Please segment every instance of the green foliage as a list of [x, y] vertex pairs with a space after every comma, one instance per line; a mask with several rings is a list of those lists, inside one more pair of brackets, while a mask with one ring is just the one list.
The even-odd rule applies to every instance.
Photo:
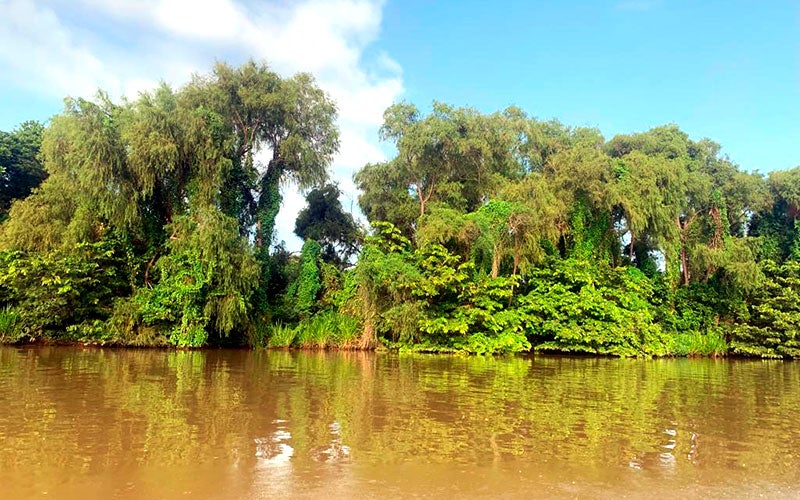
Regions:
[[781, 172], [771, 172], [767, 183], [771, 196], [771, 205], [753, 215], [749, 225], [751, 235], [760, 237], [762, 259], [780, 262], [787, 259], [800, 260], [800, 228], [797, 223], [800, 206], [800, 168], [796, 168]]
[[313, 239], [323, 246], [321, 256], [327, 262], [334, 263], [341, 266], [347, 263], [351, 256], [357, 252], [361, 236], [352, 215], [344, 211], [339, 200], [340, 192], [337, 186], [328, 184], [321, 188], [311, 190], [306, 197], [307, 206], [298, 213], [295, 225], [295, 233], [304, 240]]
[[[486, 353], [520, 352], [530, 347], [522, 331], [521, 322], [512, 311], [505, 311], [516, 280], [511, 278], [482, 278], [473, 281], [473, 263], [459, 263], [460, 258], [439, 245], [430, 245], [414, 251], [398, 251], [408, 247], [407, 242], [395, 232], [394, 227], [382, 226], [380, 236], [370, 241], [362, 253], [356, 272], [362, 292], [362, 314], [375, 323], [376, 332], [389, 345], [407, 346], [415, 350]], [[388, 253], [380, 248], [397, 251]]]
[[105, 334], [113, 339], [110, 343], [137, 346], [171, 346], [168, 336], [168, 329], [162, 324], [145, 324], [142, 317], [142, 303], [144, 299], [141, 292], [131, 297], [122, 296], [114, 299], [111, 314], [104, 324]]
[[696, 332], [682, 332], [670, 337], [668, 348], [669, 354], [676, 356], [694, 356], [717, 357], [723, 356], [728, 353], [729, 347], [720, 329], [712, 329], [704, 333]]
[[[254, 232], [261, 272], [261, 279], [255, 298], [254, 310], [263, 315], [268, 309], [269, 267], [269, 248], [272, 242], [276, 217], [282, 200], [280, 184], [289, 180], [294, 181], [303, 189], [321, 185], [327, 178], [327, 168], [339, 146], [335, 105], [308, 74], [298, 74], [290, 78], [283, 78], [263, 64], [249, 61], [236, 69], [220, 62], [215, 65], [212, 78], [197, 77], [184, 92], [186, 99], [194, 109], [208, 109], [219, 115], [230, 146], [228, 150], [234, 152], [231, 174], [226, 180], [224, 209], [243, 223], [242, 233]], [[267, 149], [272, 153], [267, 165], [259, 171], [253, 157], [261, 149]]]
[[299, 256], [289, 251], [282, 245], [277, 245], [273, 250], [267, 263], [266, 272], [268, 279], [261, 281], [265, 286], [256, 290], [252, 299], [252, 307], [251, 320], [254, 325], [297, 321], [294, 305], [294, 298], [291, 292], [296, 289], [296, 281], [299, 273], [300, 261]]
[[724, 299], [717, 288], [707, 283], [696, 283], [668, 293], [668, 297], [660, 309], [660, 320], [665, 330], [673, 334], [690, 333], [697, 333], [704, 334], [717, 328], [720, 321], [721, 313], [730, 309], [723, 309]]
[[12, 308], [7, 305], [2, 309], [0, 309], [0, 344], [17, 342], [20, 339], [19, 314]]
[[327, 310], [306, 318], [294, 326], [278, 323], [270, 325], [262, 324], [257, 326], [256, 340], [252, 345], [271, 348], [286, 348], [290, 347], [324, 349], [353, 349], [359, 347], [360, 327], [359, 320], [355, 317], [332, 310]]
[[355, 294], [350, 296], [344, 305], [344, 310], [354, 313], [363, 319], [363, 330], [362, 341], [363, 345], [375, 345], [378, 336], [395, 341], [399, 338], [408, 341], [416, 338], [417, 330], [417, 322], [421, 308], [420, 302], [411, 295], [411, 287], [420, 279], [421, 273], [416, 264], [410, 241], [402, 235], [396, 227], [388, 223], [376, 223], [375, 235], [368, 238], [351, 279], [355, 289]]
[[168, 332], [169, 341], [178, 347], [197, 347], [205, 345], [208, 335], [206, 329], [210, 318], [203, 314], [202, 300], [205, 290], [209, 284], [201, 263], [194, 259], [192, 255], [182, 255], [171, 255], [160, 260], [158, 269], [161, 273], [161, 278], [156, 286], [151, 289], [141, 289], [135, 299], [139, 304], [142, 320], [145, 325], [152, 326], [157, 325]]
[[294, 328], [281, 324], [277, 324], [271, 326], [266, 333], [266, 346], [273, 348], [284, 348], [292, 346], [296, 337], [296, 332]]
[[494, 278], [478, 275], [477, 279], [472, 279], [472, 263], [459, 264], [459, 259], [437, 244], [418, 250], [419, 264], [422, 271], [421, 279], [410, 289], [413, 295], [422, 299], [424, 305], [422, 317], [417, 323], [423, 345], [439, 347], [428, 350], [460, 351], [487, 354], [527, 351], [530, 347], [522, 331], [521, 319], [514, 310], [507, 307], [512, 297], [512, 289], [516, 282], [516, 278]]
[[29, 255], [18, 252], [3, 252], [0, 256], [0, 299], [3, 305], [12, 307], [19, 314], [18, 325], [22, 334], [31, 339], [63, 339], [67, 327], [88, 321], [103, 320], [109, 316], [112, 297], [130, 292], [127, 280], [126, 261], [116, 241], [104, 241], [99, 243], [82, 244], [71, 250]]
[[90, 344], [101, 344], [114, 343], [116, 340], [112, 331], [108, 329], [106, 322], [96, 319], [78, 324], [70, 325], [66, 328], [65, 340], [80, 342]]
[[140, 305], [143, 325], [164, 327], [168, 332], [169, 341], [180, 347], [197, 347], [205, 345], [210, 332], [225, 337], [237, 328], [243, 329], [247, 322], [250, 296], [258, 280], [258, 266], [244, 239], [239, 236], [234, 220], [217, 212], [212, 211], [179, 218], [172, 227], [174, 236], [168, 244], [170, 253], [160, 259], [156, 267], [159, 277], [156, 286], [140, 289], [135, 299]]
[[654, 322], [655, 311], [650, 301], [653, 294], [652, 284], [642, 273], [633, 268], [609, 268], [601, 264], [569, 259], [537, 271], [531, 277], [533, 283], [531, 291], [519, 299], [520, 307], [525, 319], [525, 325], [535, 349], [540, 350], [593, 353], [621, 356], [641, 356], [662, 355], [666, 353], [666, 338], [659, 325]]
[[607, 260], [609, 256], [609, 231], [610, 223], [608, 214], [594, 215], [585, 200], [577, 199], [570, 220], [572, 246], [570, 250], [570, 256], [575, 259], [588, 261], [599, 260]]
[[419, 207], [408, 191], [408, 181], [403, 170], [397, 167], [393, 161], [388, 163], [368, 164], [354, 174], [353, 180], [358, 188], [362, 193], [359, 197], [358, 202], [362, 211], [373, 224], [377, 222], [388, 222], [401, 229], [407, 238], [412, 236], [414, 222], [419, 216]]
[[25, 198], [45, 179], [47, 175], [38, 159], [44, 125], [34, 121], [26, 121], [10, 133], [0, 131], [0, 217], [4, 217], [10, 207], [12, 201]]
[[302, 318], [308, 317], [312, 312], [322, 287], [319, 264], [321, 250], [321, 246], [316, 241], [309, 239], [304, 244], [301, 253], [300, 267], [299, 274], [291, 292], [294, 300], [294, 305], [295, 313]]
[[515, 129], [525, 119], [507, 114], [483, 115], [470, 108], [456, 108], [434, 101], [432, 112], [424, 118], [413, 104], [401, 103], [389, 107], [384, 114], [384, 124], [381, 129], [381, 137], [394, 143], [398, 151], [397, 157], [386, 163], [368, 165], [354, 177], [363, 194], [359, 201], [363, 210], [372, 221], [386, 221], [394, 223], [402, 232], [408, 234], [415, 219], [426, 214], [429, 206], [434, 203], [444, 203], [463, 212], [476, 211], [504, 177], [519, 177], [524, 167], [512, 157], [513, 139], [519, 135]]
[[498, 277], [502, 258], [513, 248], [512, 242], [513, 234], [511, 223], [512, 218], [516, 213], [521, 211], [521, 207], [511, 202], [496, 200], [491, 200], [474, 212], [467, 215], [467, 220], [475, 225], [477, 230], [473, 248], [490, 256], [491, 268], [491, 276], [494, 278]]
[[327, 348], [350, 349], [357, 347], [360, 333], [358, 319], [350, 316], [333, 311], [326, 311], [317, 314], [301, 322], [295, 329], [296, 336], [294, 340], [295, 346], [303, 348]]
[[[482, 350], [463, 340], [479, 334], [488, 338], [525, 331], [537, 349], [635, 356], [669, 353], [718, 355], [728, 351], [720, 332], [735, 321], [746, 321], [745, 301], [761, 290], [764, 277], [757, 261], [773, 255], [787, 260], [799, 246], [794, 220], [798, 211], [795, 173], [771, 175], [767, 184], [761, 176], [739, 171], [710, 140], [693, 141], [674, 124], [606, 141], [596, 130], [566, 128], [556, 122], [538, 122], [513, 107], [501, 115], [484, 115], [435, 103], [430, 115], [424, 116], [410, 103], [388, 108], [381, 134], [397, 145], [397, 156], [384, 164], [369, 165], [355, 176], [364, 193], [360, 202], [377, 233], [362, 253], [356, 272], [365, 325], [388, 343], [412, 349]], [[417, 220], [407, 214], [417, 204]], [[471, 184], [478, 178], [484, 181], [480, 188]], [[382, 223], [385, 219], [397, 223], [393, 228]]]
[[[176, 91], [164, 84], [134, 100], [116, 104], [101, 91], [94, 101], [67, 98], [64, 110], [42, 134], [41, 127], [24, 126], [13, 136], [0, 136], [0, 157], [9, 175], [20, 161], [32, 168], [41, 141], [40, 157], [49, 176], [31, 196], [15, 203], [0, 233], [0, 245], [7, 250], [28, 252], [28, 262], [43, 267], [30, 274], [49, 272], [59, 259], [77, 247], [96, 244], [113, 236], [123, 241], [127, 271], [114, 275], [129, 286], [115, 291], [121, 298], [112, 306], [113, 293], [101, 296], [102, 312], [85, 313], [80, 308], [73, 314], [50, 311], [55, 307], [72, 308], [79, 299], [64, 299], [65, 290], [52, 305], [42, 304], [46, 294], [29, 299], [32, 306], [23, 319], [24, 331], [61, 331], [60, 337], [159, 343], [166, 337], [173, 345], [194, 347], [221, 342], [235, 332], [246, 336], [251, 310], [263, 315], [281, 307], [283, 301], [269, 295], [282, 284], [270, 285], [271, 259], [269, 253], [275, 217], [280, 207], [280, 183], [293, 178], [304, 189], [321, 183], [327, 176], [326, 169], [338, 147], [335, 106], [309, 75], [282, 78], [264, 65], [249, 61], [237, 69], [218, 63], [212, 75], [195, 78], [189, 85]], [[94, 261], [72, 254], [69, 270], [79, 272]], [[264, 147], [273, 154], [265, 169], [254, 163], [254, 155]], [[94, 321], [105, 319], [114, 310], [106, 333]], [[64, 290], [82, 288], [69, 282]], [[304, 309], [314, 298], [305, 297]], [[17, 141], [8, 148], [6, 139]]]
[[[773, 357], [800, 357], [797, 264], [800, 254], [800, 169], [772, 173], [768, 179], [739, 170], [710, 139], [695, 141], [673, 124], [607, 140], [596, 130], [540, 121], [513, 107], [490, 115], [435, 102], [429, 115], [404, 102], [387, 108], [380, 134], [396, 146], [397, 156], [383, 163], [366, 165], [353, 178], [363, 193], [358, 202], [373, 228], [354, 267], [347, 269], [363, 237], [352, 217], [341, 209], [338, 187], [326, 184], [328, 166], [339, 146], [335, 105], [306, 73], [287, 78], [252, 60], [237, 68], [218, 63], [212, 72], [175, 91], [165, 84], [134, 100], [115, 103], [101, 91], [94, 100], [70, 99], [47, 128], [28, 122], [12, 133], [0, 133], [0, 219], [0, 292], [0, 335], [3, 342], [39, 340], [195, 347], [233, 343], [267, 346], [371, 348], [381, 343], [398, 349], [489, 354], [541, 350], [631, 356], [740, 354]], [[300, 256], [271, 244], [286, 180], [308, 190], [307, 206], [297, 217], [296, 232], [306, 240]], [[266, 164], [258, 164], [259, 151], [267, 152]]]
[[732, 330], [730, 343], [732, 351], [737, 354], [770, 358], [788, 357], [800, 359], [800, 262], [788, 261], [781, 265], [766, 260], [763, 264], [763, 271], [767, 278], [762, 286], [748, 301], [746, 311]]

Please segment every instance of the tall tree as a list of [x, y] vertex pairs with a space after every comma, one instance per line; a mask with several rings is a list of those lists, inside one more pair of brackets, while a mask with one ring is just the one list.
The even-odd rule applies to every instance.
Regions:
[[361, 193], [358, 199], [359, 206], [368, 219], [373, 222], [381, 221], [390, 223], [403, 232], [405, 236], [409, 238], [413, 237], [414, 222], [419, 216], [419, 207], [409, 190], [408, 180], [403, 169], [399, 167], [395, 161], [368, 164], [354, 174], [353, 180]]
[[321, 257], [328, 262], [343, 266], [358, 250], [360, 241], [362, 240], [360, 231], [351, 214], [344, 211], [339, 200], [340, 192], [337, 186], [333, 184], [327, 184], [321, 188], [311, 190], [306, 197], [307, 206], [300, 211], [296, 220], [294, 232], [302, 239], [313, 239], [321, 245]]
[[[316, 85], [312, 76], [302, 73], [288, 79], [282, 78], [263, 64], [258, 64], [251, 60], [236, 69], [224, 63], [216, 63], [212, 77], [196, 77], [186, 90], [187, 98], [197, 106], [206, 106], [217, 111], [233, 134], [231, 142], [234, 164], [226, 180], [226, 210], [238, 217], [244, 228], [252, 228], [258, 250], [257, 254], [262, 270], [262, 283], [259, 288], [260, 302], [259, 308], [263, 309], [269, 266], [269, 249], [274, 233], [275, 220], [282, 200], [279, 186], [288, 181], [295, 181], [302, 189], [320, 185], [327, 179], [327, 168], [339, 146], [335, 103]], [[265, 166], [257, 163], [257, 154], [262, 150], [266, 151], [269, 158]]]
[[41, 123], [34, 121], [26, 121], [10, 133], [0, 131], [0, 216], [4, 217], [8, 210], [13, 200], [26, 198], [46, 177], [46, 173], [38, 159], [44, 127]]
[[[59, 249], [69, 251], [80, 244], [116, 239], [129, 243], [131, 277], [141, 323], [167, 333], [172, 342], [182, 345], [202, 345], [211, 333], [223, 336], [242, 326], [250, 309], [252, 290], [263, 291], [269, 262], [269, 245], [280, 200], [279, 183], [293, 178], [303, 187], [322, 182], [338, 141], [333, 104], [307, 74], [285, 79], [252, 61], [236, 69], [219, 63], [211, 75], [199, 77], [177, 92], [164, 85], [134, 101], [115, 104], [102, 92], [95, 101], [68, 99], [63, 113], [55, 117], [43, 136], [41, 154], [49, 177], [35, 194], [14, 205], [0, 236], [4, 248], [41, 252]], [[272, 157], [263, 168], [255, 162], [256, 153], [263, 147]], [[263, 293], [256, 300], [257, 310], [264, 310]]]
[[765, 258], [771, 259], [777, 262], [781, 262], [787, 259], [800, 260], [800, 228], [797, 221], [800, 216], [800, 166], [788, 170], [770, 173], [767, 183], [769, 191], [769, 203], [760, 210], [755, 211], [749, 225], [749, 233], [761, 239], [761, 252]]
[[520, 159], [521, 152], [514, 146], [520, 136], [519, 123], [525, 119], [512, 109], [507, 113], [481, 114], [471, 108], [457, 108], [434, 101], [431, 113], [423, 117], [415, 106], [405, 103], [395, 104], [386, 110], [380, 133], [382, 139], [392, 141], [397, 149], [396, 157], [385, 163], [369, 165], [356, 174], [355, 180], [363, 192], [360, 202], [363, 210], [375, 220], [384, 220], [394, 223], [410, 237], [415, 220], [428, 213], [432, 204], [441, 203], [462, 213], [472, 212], [480, 208], [502, 184], [503, 179], [518, 178], [524, 173], [525, 168]]
[[[327, 168], [339, 146], [335, 105], [308, 74], [299, 74], [287, 79], [282, 78], [265, 65], [249, 61], [236, 69], [224, 63], [216, 63], [212, 77], [196, 77], [186, 90], [187, 98], [199, 105], [205, 105], [217, 111], [234, 134], [232, 145], [236, 162], [234, 174], [230, 180], [240, 182], [233, 191], [239, 198], [238, 203], [231, 202], [231, 206], [246, 212], [255, 222], [255, 233], [259, 246], [269, 247], [274, 232], [274, 219], [281, 202], [279, 187], [282, 182], [295, 180], [301, 188], [320, 186], [327, 178]], [[262, 150], [268, 151], [267, 165], [258, 165], [257, 154]]]
[[615, 263], [619, 252], [617, 237], [612, 223], [611, 212], [613, 204], [611, 188], [614, 177], [613, 163], [593, 140], [580, 142], [580, 143], [553, 156], [544, 168], [544, 175], [564, 204], [570, 222], [567, 237], [562, 243], [566, 253], [582, 259], [597, 258]]

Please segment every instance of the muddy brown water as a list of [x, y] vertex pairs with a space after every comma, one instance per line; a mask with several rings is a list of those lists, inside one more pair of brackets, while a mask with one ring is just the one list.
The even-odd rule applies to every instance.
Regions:
[[340, 352], [161, 351], [54, 347], [0, 347], [0, 498], [475, 498], [800, 498], [800, 363], [773, 361], [705, 360], [632, 360], [554, 357], [485, 358]]

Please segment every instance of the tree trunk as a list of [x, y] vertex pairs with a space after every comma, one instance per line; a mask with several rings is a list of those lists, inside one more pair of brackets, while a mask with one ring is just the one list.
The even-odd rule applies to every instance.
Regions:
[[514, 256], [513, 265], [512, 276], [516, 276], [518, 270], [521, 257], [520, 254], [518, 237], [516, 233], [514, 235]]
[[272, 160], [261, 183], [256, 215], [256, 242], [257, 246], [256, 255], [261, 271], [259, 283], [254, 298], [255, 310], [259, 313], [265, 313], [268, 304], [267, 287], [270, 277], [270, 256], [269, 251], [273, 236], [275, 225], [275, 220], [281, 205], [282, 198], [280, 192], [280, 186], [281, 168]]
[[500, 254], [500, 250], [499, 245], [495, 244], [493, 248], [492, 262], [491, 277], [493, 278], [497, 278], [499, 274]]
[[425, 197], [423, 196], [423, 192], [421, 188], [417, 184], [417, 188], [416, 188], [420, 206], [420, 216], [425, 215]]
[[631, 237], [630, 236], [630, 241], [629, 256], [630, 264], [633, 265], [634, 259], [634, 235], [633, 231], [630, 231]]
[[682, 237], [680, 254], [681, 266], [681, 271], [682, 281], [685, 286], [689, 284], [690, 275], [689, 277], [688, 261], [685, 243]]
[[676, 222], [679, 229], [680, 245], [680, 250], [681, 280], [684, 285], [689, 285], [690, 275], [688, 265], [688, 257], [686, 248], [687, 230], [697, 213], [695, 213], [686, 218], [684, 222], [681, 222], [680, 217], [676, 217]]
[[145, 285], [149, 288], [152, 288], [152, 286], [149, 279], [149, 273], [157, 258], [157, 254], [152, 256], [152, 257], [148, 262], [145, 269], [144, 277], [144, 281]]
[[373, 297], [366, 285], [361, 284], [358, 288], [358, 295], [360, 299], [361, 313], [364, 319], [364, 323], [361, 335], [358, 344], [358, 349], [367, 350], [374, 348], [377, 343], [377, 334], [375, 326], [375, 319], [377, 315], [377, 306]]

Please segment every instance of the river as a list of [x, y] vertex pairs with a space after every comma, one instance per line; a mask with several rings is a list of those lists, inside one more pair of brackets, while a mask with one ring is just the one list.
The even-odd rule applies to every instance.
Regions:
[[223, 350], [177, 351], [67, 347], [0, 347], [0, 497], [5, 498], [436, 498], [472, 497], [497, 498], [685, 498], [744, 497], [797, 498], [800, 494], [800, 362], [671, 359], [655, 360], [553, 357], [460, 357], [353, 352], [311, 352]]

